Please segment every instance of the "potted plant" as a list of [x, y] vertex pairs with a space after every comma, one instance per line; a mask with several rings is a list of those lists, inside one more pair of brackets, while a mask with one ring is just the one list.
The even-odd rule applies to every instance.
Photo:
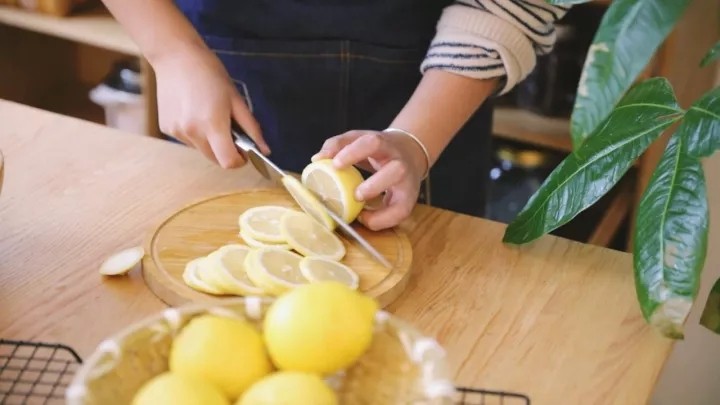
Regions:
[[[665, 132], [673, 126], [673, 131], [643, 195], [636, 213], [633, 240], [634, 269], [637, 298], [644, 318], [665, 336], [675, 339], [683, 339], [683, 326], [696, 299], [706, 254], [709, 223], [706, 184], [701, 161], [720, 149], [720, 87], [715, 87], [684, 108], [678, 104], [671, 84], [664, 76], [638, 81], [639, 76], [656, 51], [683, 15], [692, 0], [615, 0], [608, 7], [588, 51], [571, 118], [572, 152], [559, 164], [506, 229], [503, 241], [512, 244], [528, 243], [572, 220], [575, 216], [595, 203], [616, 185], [638, 157]], [[720, 279], [710, 294], [700, 323], [709, 329], [720, 334]], [[688, 62], [707, 66], [720, 56], [720, 41], [701, 60]], [[546, 0], [555, 5], [584, 3], [590, 0]]]

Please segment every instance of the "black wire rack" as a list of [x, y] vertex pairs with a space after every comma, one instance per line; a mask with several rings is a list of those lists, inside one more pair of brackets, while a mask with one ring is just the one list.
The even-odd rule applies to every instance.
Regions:
[[[64, 404], [65, 390], [82, 362], [81, 358], [71, 347], [61, 344], [0, 339], [0, 405]], [[458, 387], [458, 394], [455, 400], [457, 405], [530, 405], [530, 399], [523, 394]]]
[[35, 342], [0, 339], [0, 405], [7, 405], [64, 404], [64, 398], [65, 390], [75, 372], [81, 363], [81, 359], [73, 349], [64, 345]]

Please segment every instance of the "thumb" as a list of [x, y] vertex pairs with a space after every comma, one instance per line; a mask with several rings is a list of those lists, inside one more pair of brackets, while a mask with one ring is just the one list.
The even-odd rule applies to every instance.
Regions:
[[232, 116], [237, 123], [258, 146], [261, 152], [266, 155], [270, 154], [270, 150], [262, 135], [262, 132], [259, 124], [249, 110], [247, 105], [237, 91], [233, 91], [231, 95], [231, 110]]

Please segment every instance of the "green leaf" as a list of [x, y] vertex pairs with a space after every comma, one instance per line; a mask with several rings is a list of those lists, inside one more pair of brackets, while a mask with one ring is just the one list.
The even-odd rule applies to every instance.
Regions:
[[506, 230], [503, 241], [516, 244], [527, 243], [568, 222], [579, 213], [593, 204], [612, 188], [638, 157], [665, 129], [682, 116], [669, 82], [663, 78], [653, 78], [634, 86], [622, 99], [615, 109], [590, 138], [577, 150], [564, 159], [549, 176]]
[[720, 148], [720, 87], [716, 87], [705, 94], [692, 105], [687, 112], [677, 132], [686, 139], [686, 146], [690, 155], [697, 157], [708, 157]]
[[690, 0], [615, 0], [610, 5], [604, 15], [587, 54], [581, 78], [578, 85], [576, 98], [571, 119], [571, 131], [574, 149], [577, 149], [611, 111], [614, 106], [643, 70], [659, 46], [670, 32], [683, 13]]
[[720, 334], [720, 279], [718, 279], [714, 285], [708, 297], [705, 307], [701, 316], [700, 323], [701, 325], [714, 332]]
[[701, 67], [705, 67], [706, 66], [712, 62], [720, 58], [720, 41], [718, 41], [708, 52], [704, 57], [701, 62]]
[[705, 181], [702, 166], [699, 160], [687, 154], [684, 146], [685, 138], [676, 134], [670, 140], [643, 196], [639, 205], [634, 238], [634, 266], [637, 296], [644, 317], [665, 336], [672, 338], [683, 338], [683, 324], [689, 314], [699, 287], [700, 277], [706, 254], [708, 230], [708, 210]]

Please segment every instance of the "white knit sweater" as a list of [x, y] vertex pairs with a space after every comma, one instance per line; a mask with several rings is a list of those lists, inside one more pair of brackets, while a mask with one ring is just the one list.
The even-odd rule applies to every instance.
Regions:
[[484, 79], [498, 77], [505, 77], [505, 84], [499, 94], [506, 93], [527, 76], [535, 67], [537, 55], [548, 54], [555, 44], [555, 23], [567, 13], [569, 6], [555, 6], [548, 4], [546, 0], [456, 0], [450, 6], [446, 7], [437, 25], [437, 31], [421, 67], [423, 73], [430, 69], [442, 69], [473, 78]]

